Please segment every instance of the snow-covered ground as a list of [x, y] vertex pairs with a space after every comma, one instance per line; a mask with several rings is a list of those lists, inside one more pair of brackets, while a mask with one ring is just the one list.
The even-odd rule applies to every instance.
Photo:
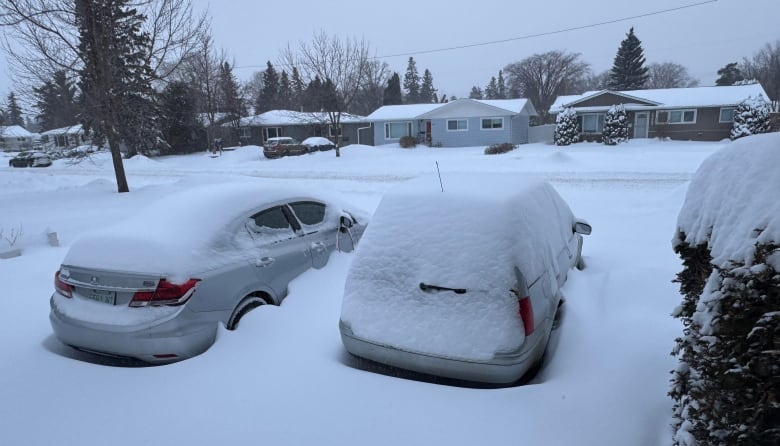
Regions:
[[[76, 166], [62, 159], [45, 169], [9, 169], [7, 154], [0, 154], [0, 224], [6, 236], [22, 227], [21, 257], [0, 260], [0, 444], [5, 445], [308, 444], [418, 444], [669, 445], [672, 401], [667, 397], [669, 374], [676, 364], [669, 353], [682, 326], [669, 315], [681, 299], [672, 281], [681, 266], [671, 247], [677, 216], [691, 176], [706, 157], [728, 143], [634, 141], [615, 147], [585, 143], [564, 148], [529, 144], [507, 154], [486, 156], [479, 147], [457, 149], [348, 146], [337, 159], [333, 151], [266, 161], [259, 147], [242, 147], [214, 159], [204, 154], [151, 159], [139, 157], [125, 161], [131, 192], [117, 195], [109, 156], [100, 154]], [[278, 186], [290, 185], [336, 193], [347, 202], [372, 212], [388, 187], [420, 174], [436, 172], [437, 162], [445, 185], [448, 171], [510, 172], [549, 179], [577, 215], [594, 226], [584, 245], [585, 271], [572, 271], [565, 289], [565, 313], [541, 372], [528, 386], [500, 389], [462, 388], [360, 370], [341, 346], [338, 325], [344, 280], [353, 255], [336, 252], [325, 269], [308, 271], [291, 284], [289, 298], [279, 307], [264, 307], [249, 314], [236, 332], [221, 330], [214, 346], [203, 355], [175, 364], [157, 367], [122, 367], [64, 348], [53, 336], [47, 317], [54, 273], [74, 238], [131, 215], [153, 200], [198, 181], [243, 180]], [[50, 247], [45, 233], [55, 231], [62, 246]], [[0, 252], [8, 245], [0, 239]]]

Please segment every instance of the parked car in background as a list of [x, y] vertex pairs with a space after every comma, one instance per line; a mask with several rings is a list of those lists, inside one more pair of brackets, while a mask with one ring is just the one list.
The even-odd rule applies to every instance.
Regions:
[[247, 312], [261, 305], [279, 305], [286, 296], [289, 282], [308, 269], [325, 267], [333, 250], [352, 251], [362, 234], [368, 218], [360, 211], [346, 208], [334, 201], [287, 189], [273, 190], [252, 184], [207, 184], [164, 198], [135, 217], [111, 227], [85, 236], [73, 243], [54, 277], [55, 290], [50, 301], [50, 321], [56, 336], [60, 341], [77, 349], [105, 355], [136, 358], [149, 363], [169, 363], [201, 354], [214, 342], [219, 323], [233, 331]]
[[310, 152], [309, 147], [290, 137], [274, 137], [272, 138], [268, 138], [263, 148], [263, 153], [266, 158], [273, 159], [290, 155], [301, 155]]
[[569, 268], [582, 265], [582, 234], [590, 234], [591, 226], [575, 217], [569, 207], [550, 184], [539, 181], [525, 181], [516, 175], [445, 175], [441, 179], [425, 177], [414, 180], [386, 194], [376, 210], [352, 262], [346, 281], [340, 320], [341, 337], [346, 350], [355, 356], [383, 364], [424, 374], [474, 382], [504, 385], [515, 383], [541, 363], [562, 298], [561, 288], [566, 282]]
[[22, 152], [9, 160], [9, 167], [47, 167], [52, 165], [52, 160], [50, 156], [44, 152], [32, 151]]
[[323, 137], [309, 137], [301, 143], [309, 148], [309, 151], [325, 151], [335, 149], [335, 144], [327, 138]]

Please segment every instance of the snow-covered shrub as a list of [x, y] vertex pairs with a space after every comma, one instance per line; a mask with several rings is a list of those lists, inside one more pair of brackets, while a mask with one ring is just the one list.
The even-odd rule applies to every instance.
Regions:
[[566, 108], [556, 116], [556, 126], [554, 132], [554, 144], [561, 146], [566, 146], [579, 141], [579, 126], [576, 113], [572, 108]]
[[505, 153], [515, 149], [517, 147], [513, 144], [509, 143], [503, 143], [499, 144], [495, 144], [491, 145], [485, 149], [484, 153], [487, 155], [498, 154]]
[[627, 142], [629, 133], [628, 126], [628, 118], [624, 107], [621, 103], [620, 105], [612, 105], [605, 115], [602, 137], [604, 144], [609, 145], [616, 145], [623, 142]]
[[673, 246], [683, 259], [684, 269], [677, 275], [684, 301], [673, 314], [683, 322], [683, 335], [677, 339], [674, 352], [680, 361], [673, 373], [670, 395], [674, 401], [674, 444], [680, 446], [719, 445], [780, 445], [780, 287], [780, 202], [775, 198], [780, 186], [780, 172], [775, 167], [780, 164], [780, 134], [758, 135], [739, 141], [706, 159], [692, 180], [679, 216]]
[[770, 131], [770, 106], [764, 99], [760, 97], [749, 97], [737, 106], [734, 112], [734, 121], [730, 136], [732, 140], [751, 135], [766, 133]]
[[399, 146], [402, 148], [415, 148], [416, 146], [416, 141], [414, 137], [410, 136], [404, 136], [399, 139]]

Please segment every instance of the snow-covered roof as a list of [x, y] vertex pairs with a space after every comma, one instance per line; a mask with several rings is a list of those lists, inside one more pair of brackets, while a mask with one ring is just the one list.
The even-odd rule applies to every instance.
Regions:
[[379, 108], [367, 116], [367, 121], [385, 121], [396, 120], [415, 119], [419, 116], [443, 106], [443, 103], [426, 103], [424, 104], [388, 105]]
[[[276, 126], [299, 125], [329, 123], [330, 119], [327, 112], [302, 112], [287, 110], [271, 110], [258, 115], [244, 117], [239, 120], [239, 126], [243, 127], [248, 126]], [[367, 118], [360, 116], [346, 113], [342, 113], [340, 120], [341, 124], [363, 123], [367, 122]]]
[[467, 118], [476, 117], [517, 115], [523, 113], [530, 116], [536, 115], [535, 109], [529, 100], [520, 98], [521, 99], [495, 100], [459, 99], [442, 105], [442, 106], [416, 117], [420, 119]]
[[81, 124], [75, 124], [75, 125], [53, 129], [42, 132], [41, 135], [51, 136], [62, 135], [75, 135], [80, 134], [84, 131]]
[[368, 121], [382, 121], [412, 119], [423, 119], [432, 115], [438, 111], [457, 106], [462, 106], [467, 103], [472, 104], [481, 104], [505, 111], [511, 114], [520, 114], [525, 108], [532, 116], [537, 113], [531, 104], [530, 110], [527, 109], [530, 103], [527, 99], [478, 100], [465, 98], [443, 103], [396, 105], [382, 106], [367, 117]]
[[31, 133], [22, 127], [17, 125], [10, 126], [0, 126], [0, 137], [5, 137], [9, 138], [16, 137], [14, 138], [25, 137], [32, 137]]
[[[768, 96], [760, 84], [756, 84], [729, 86], [717, 86], [682, 88], [656, 89], [625, 91], [613, 91], [605, 90], [597, 92], [587, 92], [581, 95], [575, 95], [559, 96], [550, 108], [551, 113], [556, 113], [568, 106], [574, 106], [578, 103], [596, 96], [609, 93], [615, 93], [620, 95], [627, 96], [626, 104], [631, 104], [631, 97], [659, 104], [653, 108], [713, 107], [737, 105], [749, 97], [761, 97], [768, 102]], [[606, 110], [608, 106], [598, 107]], [[593, 110], [597, 107], [589, 107]]]

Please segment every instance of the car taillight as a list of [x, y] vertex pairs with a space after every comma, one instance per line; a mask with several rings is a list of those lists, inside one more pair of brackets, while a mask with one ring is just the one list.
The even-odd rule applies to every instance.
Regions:
[[534, 330], [534, 319], [532, 302], [529, 296], [524, 297], [520, 297], [518, 300], [519, 306], [519, 314], [522, 320], [524, 327], [525, 336], [528, 336], [532, 334]]
[[159, 282], [155, 291], [135, 292], [129, 306], [132, 307], [139, 307], [169, 305], [169, 306], [180, 305], [184, 303], [191, 297], [194, 292], [199, 279], [191, 279], [181, 284], [174, 284], [163, 278]]
[[72, 292], [74, 287], [64, 282], [60, 277], [60, 271], [58, 270], [55, 274], [54, 280], [54, 284], [56, 292], [67, 298], [72, 298]]

